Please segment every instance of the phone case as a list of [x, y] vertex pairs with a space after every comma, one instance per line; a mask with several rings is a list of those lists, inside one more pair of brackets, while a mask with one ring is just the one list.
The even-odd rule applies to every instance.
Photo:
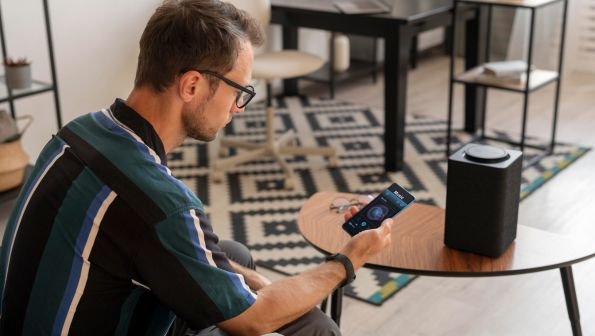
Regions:
[[379, 227], [384, 219], [393, 217], [400, 213], [415, 201], [415, 197], [398, 184], [394, 183], [382, 192], [350, 219], [342, 225], [343, 229], [349, 234], [353, 236], [362, 231]]

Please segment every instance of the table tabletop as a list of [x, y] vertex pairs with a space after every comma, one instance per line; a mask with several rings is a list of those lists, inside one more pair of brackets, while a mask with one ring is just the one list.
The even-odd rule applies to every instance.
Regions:
[[[595, 243], [586, 237], [566, 235], [547, 231], [520, 224], [518, 226], [517, 237], [511, 245], [500, 257], [492, 258], [448, 248], [443, 244], [445, 215], [444, 209], [434, 206], [415, 203], [394, 219], [391, 246], [369, 261], [366, 266], [412, 274], [446, 276], [489, 276], [528, 273], [564, 267], [595, 256]], [[329, 209], [329, 204], [338, 197], [350, 199], [358, 195], [332, 192], [320, 192], [313, 195], [303, 206], [298, 217], [298, 226], [301, 233], [310, 244], [325, 253], [334, 253], [339, 251], [351, 237], [340, 228], [344, 221], [343, 215]]]
[[[403, 21], [413, 21], [421, 19], [436, 13], [450, 10], [453, 5], [453, 0], [411, 0], [407, 1], [399, 0], [379, 0], [390, 9], [390, 13], [374, 14], [366, 14], [366, 15], [393, 19]], [[272, 7], [283, 7], [285, 10], [290, 9], [334, 13], [340, 14], [340, 11], [334, 5], [335, 2], [345, 2], [351, 0], [301, 0], [297, 1], [293, 0], [271, 0]]]

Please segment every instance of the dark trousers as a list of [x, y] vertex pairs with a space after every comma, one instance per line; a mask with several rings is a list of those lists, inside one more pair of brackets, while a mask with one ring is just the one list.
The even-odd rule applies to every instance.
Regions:
[[[341, 335], [340, 329], [330, 318], [317, 308], [315, 308], [301, 317], [279, 329], [277, 332], [285, 336], [336, 336]], [[247, 247], [238, 242], [226, 240], [222, 240], [218, 243], [229, 259], [247, 268], [255, 270], [255, 263]], [[169, 332], [171, 336], [228, 336], [230, 335], [215, 326], [199, 331], [195, 331], [187, 328], [186, 323], [180, 319], [177, 319]]]

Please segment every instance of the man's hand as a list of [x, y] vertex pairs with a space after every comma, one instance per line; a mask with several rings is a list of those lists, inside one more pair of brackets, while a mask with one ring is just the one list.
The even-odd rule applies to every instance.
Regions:
[[[314, 268], [297, 275], [281, 279], [263, 287], [259, 292], [256, 302], [251, 307], [241, 314], [231, 319], [219, 323], [218, 326], [229, 333], [236, 334], [260, 334], [273, 331], [303, 315], [322, 301], [338, 285], [345, 279], [345, 267], [338, 262], [334, 261], [324, 263]], [[364, 263], [384, 249], [390, 244], [392, 219], [385, 219], [379, 228], [363, 231], [352, 237], [340, 252], [349, 258], [356, 270], [362, 267]], [[346, 220], [350, 218], [358, 211], [358, 207], [351, 207], [345, 215]], [[255, 271], [248, 272], [238, 271], [244, 275], [252, 288], [250, 273]]]
[[235, 269], [237, 273], [243, 275], [247, 285], [254, 291], [257, 291], [270, 284], [272, 284], [270, 280], [261, 274], [251, 269], [242, 266], [235, 262], [230, 259], [231, 266]]
[[[344, 215], [345, 221], [346, 221], [350, 219], [358, 212], [359, 212], [360, 208], [356, 206], [353, 206], [349, 208], [347, 212], [346, 211]], [[361, 206], [365, 206], [365, 204]]]
[[245, 279], [248, 285], [253, 291], [257, 291], [271, 284], [273, 282], [267, 278], [263, 275], [255, 271], [249, 270], [252, 272], [250, 272], [245, 275]]
[[[392, 224], [393, 222], [391, 218], [387, 218], [382, 222], [381, 226], [375, 229], [367, 230], [361, 232], [355, 235], [344, 247], [340, 252], [349, 257], [356, 270], [362, 266], [367, 260], [378, 253], [391, 243], [391, 236]], [[357, 207], [353, 206], [343, 215], [346, 221], [353, 217], [360, 209]]]

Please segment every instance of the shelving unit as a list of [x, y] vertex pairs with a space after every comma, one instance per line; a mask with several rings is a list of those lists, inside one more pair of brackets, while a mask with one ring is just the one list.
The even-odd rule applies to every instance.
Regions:
[[[525, 165], [530, 166], [544, 156], [552, 153], [555, 146], [556, 129], [558, 114], [560, 89], [565, 35], [568, 0], [455, 0], [452, 21], [452, 41], [455, 46], [457, 14], [458, 10], [461, 5], [487, 6], [487, 26], [485, 52], [487, 62], [489, 62], [490, 48], [490, 41], [493, 7], [501, 6], [530, 11], [527, 68], [520, 82], [513, 82], [490, 77], [483, 75], [483, 65], [471, 69], [459, 74], [455, 74], [455, 49], [451, 49], [448, 114], [448, 124], [446, 146], [446, 156], [450, 155], [452, 128], [453, 86], [457, 83], [469, 86], [477, 86], [492, 89], [506, 90], [523, 94], [524, 101], [522, 114], [521, 137], [518, 142], [485, 136], [487, 96], [483, 103], [481, 120], [482, 124], [478, 134], [471, 141], [488, 139], [489, 140], [505, 142], [519, 147], [522, 152], [527, 147], [539, 149], [543, 151], [541, 155], [537, 156]], [[532, 68], [533, 60], [533, 45], [535, 29], [535, 21], [536, 11], [540, 8], [554, 4], [563, 2], [561, 36], [557, 71]], [[548, 146], [535, 145], [526, 143], [527, 114], [530, 93], [551, 83], [556, 83], [551, 136]]]
[[[0, 103], [7, 103], [12, 116], [16, 119], [16, 114], [15, 101], [21, 99], [44, 93], [53, 92], [53, 96], [55, 108], [55, 116], [58, 128], [59, 130], [62, 126], [62, 120], [59, 99], [56, 73], [52, 38], [48, 4], [47, 0], [42, 0], [45, 24], [46, 36], [48, 47], [49, 62], [51, 73], [51, 83], [37, 80], [33, 80], [32, 87], [25, 89], [13, 90], [6, 86], [4, 76], [0, 76]], [[1, 6], [0, 9], [0, 45], [2, 49], [2, 60], [6, 59], [8, 54], [6, 44], [4, 25]], [[11, 190], [0, 192], [0, 203], [4, 203], [17, 197], [21, 187], [20, 186]], [[30, 173], [31, 167], [27, 166], [25, 174], [25, 179]]]
[[[8, 103], [10, 111], [13, 117], [16, 117], [16, 112], [14, 104], [15, 100], [21, 99], [31, 96], [48, 92], [53, 92], [55, 108], [55, 112], [58, 129], [62, 128], [62, 121], [60, 108], [56, 73], [52, 38], [49, 11], [47, 0], [42, 1], [43, 6], [47, 41], [48, 45], [49, 62], [52, 78], [50, 83], [34, 80], [31, 88], [20, 90], [12, 90], [5, 85], [4, 76], [0, 77], [0, 103]], [[4, 25], [1, 6], [0, 9], [0, 43], [2, 50], [3, 61], [8, 56], [6, 44]]]

